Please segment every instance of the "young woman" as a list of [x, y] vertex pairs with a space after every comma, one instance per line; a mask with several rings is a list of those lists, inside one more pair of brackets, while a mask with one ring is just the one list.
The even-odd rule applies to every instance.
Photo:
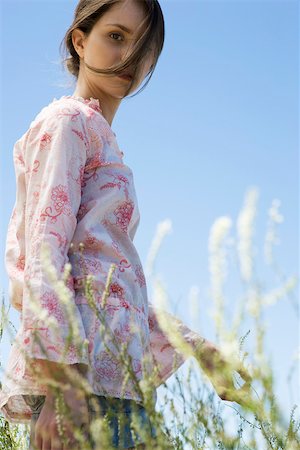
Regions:
[[[73, 424], [84, 427], [98, 412], [92, 399], [100, 406], [102, 416], [111, 407], [116, 412], [109, 422], [113, 434], [111, 448], [144, 448], [145, 444], [131, 433], [129, 423], [132, 411], [137, 409], [143, 426], [148, 426], [153, 438], [157, 435], [144, 408], [141, 393], [127, 376], [120, 350], [122, 344], [126, 343], [132, 372], [138, 381], [149, 378], [156, 362], [159, 368], [157, 386], [167, 379], [184, 361], [184, 357], [175, 350], [159, 326], [154, 308], [148, 301], [144, 272], [133, 242], [139, 220], [139, 213], [132, 172], [125, 163], [111, 126], [122, 99], [136, 90], [147, 77], [151, 77], [164, 44], [164, 18], [157, 0], [80, 0], [76, 8], [74, 19], [63, 40], [67, 51], [66, 67], [77, 80], [74, 93], [54, 100], [38, 114], [26, 132], [14, 145], [14, 159], [17, 181], [17, 195], [9, 226], [6, 250], [6, 265], [10, 281], [10, 302], [21, 314], [21, 326], [12, 347], [0, 397], [0, 409], [10, 422], [31, 422], [31, 447], [40, 450], [64, 450], [76, 447], [71, 424], [65, 425], [69, 442], [66, 448], [61, 440], [55, 416], [54, 394], [45, 381], [46, 377], [66, 384], [77, 370], [89, 384], [89, 395], [80, 396], [80, 390], [71, 383], [62, 392], [64, 402], [70, 407]], [[42, 265], [41, 250], [44, 241], [51, 250], [51, 260], [60, 276], [67, 262], [71, 263], [72, 271], [67, 280], [68, 292], [67, 300], [62, 301]], [[213, 370], [211, 355], [216, 348], [172, 316], [168, 315], [186, 341], [195, 347], [201, 342], [206, 350], [202, 361], [206, 368]], [[111, 340], [106, 341], [99, 332], [101, 321], [89, 303], [86, 291], [86, 274], [93, 274], [93, 291], [98, 310], [104, 319], [105, 331], [111, 331]], [[73, 340], [69, 341], [69, 318], [76, 324]], [[123, 429], [117, 420], [121, 416], [126, 419]], [[109, 272], [111, 276], [107, 296], [102, 296], [106, 291]], [[48, 318], [39, 312], [41, 307], [48, 312]], [[154, 405], [156, 400], [156, 389], [152, 390]], [[228, 399], [223, 391], [221, 398]]]

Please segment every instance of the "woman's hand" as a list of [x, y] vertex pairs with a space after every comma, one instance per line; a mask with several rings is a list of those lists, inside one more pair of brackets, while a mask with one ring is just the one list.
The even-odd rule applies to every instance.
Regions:
[[50, 392], [47, 396], [35, 426], [35, 440], [34, 444], [37, 450], [68, 450], [71, 448], [80, 450], [78, 443], [74, 437], [74, 427], [83, 428], [87, 430], [89, 422], [88, 407], [86, 398], [83, 393], [74, 387], [71, 387], [66, 390], [61, 392], [63, 402], [70, 411], [67, 417], [62, 413], [61, 423], [63, 430], [64, 428], [63, 434], [66, 438], [65, 445], [62, 437], [59, 432], [56, 417], [57, 414], [55, 408], [55, 395]]
[[[197, 350], [196, 357], [202, 368], [212, 383], [217, 393], [222, 400], [233, 401], [241, 403], [245, 400], [245, 396], [249, 395], [249, 385], [252, 380], [251, 376], [244, 367], [240, 364], [236, 367], [232, 365], [232, 363], [226, 360], [222, 355], [219, 349], [211, 342], [205, 339], [204, 341]], [[245, 383], [240, 389], [236, 389], [233, 382], [233, 377], [234, 371], [237, 371], [245, 381]]]

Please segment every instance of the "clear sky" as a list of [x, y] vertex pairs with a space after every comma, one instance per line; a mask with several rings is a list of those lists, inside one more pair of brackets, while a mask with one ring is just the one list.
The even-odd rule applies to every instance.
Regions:
[[[141, 218], [134, 242], [144, 264], [158, 222], [168, 219], [172, 221], [173, 232], [165, 238], [155, 268], [160, 272], [170, 296], [171, 310], [191, 326], [192, 320], [188, 313], [187, 300], [191, 286], [198, 286], [200, 295], [199, 320], [193, 320], [193, 328], [209, 339], [215, 340], [214, 324], [210, 315], [211, 305], [209, 294], [208, 240], [211, 225], [219, 216], [230, 216], [233, 222], [232, 235], [236, 233], [236, 220], [248, 188], [255, 187], [259, 190], [258, 208], [255, 232], [256, 258], [256, 272], [266, 290], [282, 285], [263, 260], [262, 250], [267, 224], [267, 212], [274, 198], [280, 200], [280, 212], [285, 219], [279, 226], [280, 243], [275, 248], [275, 257], [285, 276], [299, 273], [299, 218], [298, 87], [299, 79], [298, 56], [299, 6], [297, 1], [215, 1], [161, 0], [166, 29], [165, 45], [154, 74], [146, 89], [136, 97], [123, 101], [112, 123], [120, 148], [125, 154], [124, 161], [133, 171]], [[74, 92], [74, 85], [67, 86], [71, 79], [62, 71], [58, 50], [59, 44], [71, 22], [77, 1], [27, 1], [1, 0], [1, 7], [1, 198], [1, 256], [0, 267], [1, 287], [7, 296], [7, 277], [4, 266], [4, 249], [7, 227], [15, 199], [15, 180], [12, 156], [14, 143], [27, 129], [38, 112], [55, 98]], [[267, 324], [267, 350], [272, 359], [276, 375], [276, 395], [287, 418], [292, 406], [287, 378], [292, 359], [299, 346], [299, 324], [295, 309], [299, 296], [295, 290], [292, 296], [284, 298], [264, 311], [264, 318]], [[228, 306], [232, 306], [241, 291], [241, 281], [236, 273], [230, 280], [226, 289]], [[293, 374], [293, 401], [299, 403], [299, 371]], [[10, 343], [6, 335], [1, 347], [1, 361], [6, 361]], [[19, 323], [18, 313], [11, 311], [10, 316], [16, 327]], [[243, 334], [254, 325], [248, 321], [243, 328]]]

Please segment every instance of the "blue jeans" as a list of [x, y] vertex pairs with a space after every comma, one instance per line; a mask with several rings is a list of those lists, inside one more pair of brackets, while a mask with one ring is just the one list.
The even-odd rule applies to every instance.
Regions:
[[[130, 428], [132, 412], [136, 410], [141, 421], [141, 426], [148, 431], [153, 438], [157, 436], [155, 427], [151, 423], [145, 408], [133, 400], [108, 397], [90, 394], [87, 398], [90, 421], [100, 416], [107, 418], [107, 422], [112, 433], [111, 447], [121, 449], [128, 449], [144, 442], [138, 432], [136, 439]], [[36, 450], [34, 445], [35, 431], [35, 425], [43, 406], [46, 397], [43, 395], [23, 395], [24, 400], [30, 407], [32, 411], [32, 416], [30, 426], [30, 450]], [[92, 449], [96, 448], [96, 444], [93, 440], [92, 436], [88, 437]], [[99, 412], [97, 412], [97, 406], [99, 406]]]

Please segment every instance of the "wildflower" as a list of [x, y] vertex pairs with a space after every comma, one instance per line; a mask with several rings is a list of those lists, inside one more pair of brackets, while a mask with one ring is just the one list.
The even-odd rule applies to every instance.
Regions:
[[145, 266], [145, 274], [149, 276], [151, 276], [153, 272], [154, 261], [155, 261], [158, 252], [163, 240], [166, 235], [172, 231], [172, 223], [170, 219], [167, 219], [162, 222], [160, 222], [157, 226], [156, 232], [149, 249], [148, 255]]
[[240, 265], [240, 270], [242, 279], [249, 283], [252, 277], [253, 267], [253, 260], [252, 239], [254, 232], [254, 221], [256, 214], [256, 204], [258, 196], [258, 190], [254, 188], [248, 191], [245, 199], [244, 206], [240, 213], [238, 217], [237, 224], [237, 230], [239, 239], [238, 241], [237, 248]]

